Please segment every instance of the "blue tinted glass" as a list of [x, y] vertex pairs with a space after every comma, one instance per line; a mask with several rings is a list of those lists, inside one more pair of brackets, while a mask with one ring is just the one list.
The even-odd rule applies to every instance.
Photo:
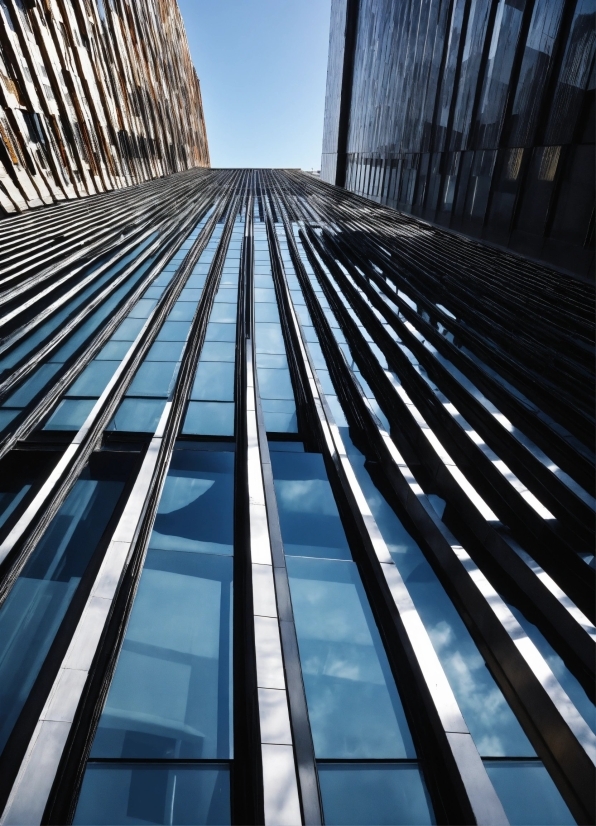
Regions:
[[140, 299], [130, 312], [129, 315], [130, 318], [139, 318], [146, 319], [157, 304], [157, 301], [145, 297]]
[[163, 325], [157, 337], [157, 341], [185, 341], [188, 335], [190, 328], [190, 322], [184, 321], [166, 321]]
[[114, 360], [121, 361], [129, 350], [130, 344], [125, 341], [109, 341], [95, 358], [96, 361], [103, 360], [108, 360], [106, 361]]
[[18, 410], [4, 410], [0, 409], [0, 431], [7, 427], [10, 422], [22, 411]]
[[203, 554], [149, 549], [115, 672], [91, 752], [92, 757], [150, 758], [155, 759], [208, 758], [231, 758], [231, 662], [232, 558]]
[[258, 352], [285, 353], [285, 346], [280, 324], [259, 323], [256, 327], [256, 348]]
[[297, 433], [298, 431], [296, 411], [294, 401], [278, 400], [268, 400], [266, 399], [262, 401], [262, 407], [266, 431], [268, 432], [287, 433]]
[[235, 323], [237, 314], [237, 304], [219, 303], [215, 303], [212, 308], [211, 319], [212, 322], [227, 323]]
[[197, 308], [197, 303], [195, 302], [179, 300], [174, 306], [169, 314], [168, 319], [170, 321], [192, 321]]
[[285, 552], [292, 555], [346, 559], [352, 558], [321, 455], [313, 453], [291, 454], [274, 452], [271, 456], [275, 489]]
[[153, 344], [145, 358], [145, 362], [152, 361], [165, 361], [176, 362], [180, 360], [184, 347], [184, 342], [158, 342]]
[[[286, 557], [303, 676], [316, 757], [329, 759], [396, 758], [415, 757], [414, 749], [387, 658], [354, 562]], [[302, 454], [278, 454], [293, 458]]]
[[178, 370], [178, 363], [157, 361], [149, 361], [142, 364], [135, 375], [133, 380], [126, 394], [128, 396], [160, 397], [167, 398], [172, 390], [174, 385]]
[[201, 353], [201, 361], [218, 361], [235, 362], [236, 346], [234, 342], [206, 341], [203, 346]]
[[206, 341], [220, 341], [235, 342], [236, 338], [236, 328], [235, 324], [230, 324], [211, 322], [207, 326]]
[[16, 392], [11, 395], [2, 405], [6, 407], [24, 407], [29, 404], [32, 400], [46, 385], [60, 368], [59, 364], [50, 363], [42, 366], [37, 369], [30, 378], [25, 381]]
[[263, 399], [280, 399], [293, 400], [294, 396], [289, 369], [274, 369], [259, 367], [258, 372], [259, 393]]
[[123, 486], [122, 482], [93, 480], [85, 470], [48, 528], [29, 559], [0, 610], [0, 751], [2, 750], [36, 678], [89, 561], [107, 525]]
[[261, 367], [278, 369], [283, 368], [288, 369], [288, 362], [285, 354], [278, 354], [258, 353], [256, 359], [259, 370]]
[[85, 396], [95, 398], [99, 397], [120, 365], [120, 361], [116, 361], [98, 360], [99, 361], [92, 361], [70, 387], [66, 393], [70, 396]]
[[58, 406], [53, 414], [43, 428], [45, 430], [71, 430], [78, 431], [83, 424], [96, 403], [96, 400], [92, 399], [73, 400], [65, 399]]
[[480, 754], [484, 756], [532, 756], [534, 751], [501, 691], [494, 680], [464, 623], [418, 545], [405, 529], [395, 513], [375, 486], [364, 466], [364, 456], [351, 444], [347, 428], [341, 428], [341, 434], [349, 454], [351, 464], [395, 564], [403, 579], [440, 660]]
[[0, 491], [0, 528], [4, 524], [17, 507], [31, 487], [30, 483], [19, 486], [16, 490]]
[[234, 453], [225, 451], [209, 451], [175, 450], [167, 476], [149, 546], [166, 550], [177, 550], [190, 552], [228, 555], [233, 553], [233, 501], [234, 479]]
[[191, 399], [198, 400], [234, 401], [234, 384], [235, 364], [225, 362], [206, 362], [201, 360], [198, 365], [195, 379], [191, 393]]
[[150, 764], [146, 765], [89, 763], [86, 771], [73, 823], [88, 826], [127, 826], [131, 824], [169, 824], [173, 826], [227, 826], [231, 823], [229, 770], [227, 766]]
[[318, 764], [319, 777], [325, 822], [329, 826], [411, 826], [435, 823], [423, 780], [416, 764], [357, 764]]
[[200, 299], [202, 294], [202, 288], [197, 288], [185, 287], [182, 291], [178, 299], [183, 302], [192, 303], [196, 306]]
[[191, 434], [215, 436], [234, 436], [234, 419], [235, 407], [233, 403], [221, 402], [199, 402], [191, 401], [189, 403], [183, 429], [183, 434]]
[[126, 318], [120, 325], [112, 337], [112, 340], [117, 341], [134, 341], [145, 323], [145, 319]]
[[116, 431], [143, 432], [154, 433], [166, 403], [165, 400], [139, 399], [125, 399], [121, 403], [115, 415], [106, 429]]
[[276, 304], [276, 299], [275, 290], [272, 288], [269, 289], [256, 287], [254, 293], [255, 291], [255, 302], [258, 303], [263, 302]]
[[255, 304], [255, 320], [257, 323], [262, 322], [275, 322], [280, 323], [279, 311], [276, 304], [266, 303]]
[[511, 826], [573, 826], [575, 821], [544, 766], [538, 761], [497, 761], [485, 760], [485, 765], [490, 779], [502, 803]]

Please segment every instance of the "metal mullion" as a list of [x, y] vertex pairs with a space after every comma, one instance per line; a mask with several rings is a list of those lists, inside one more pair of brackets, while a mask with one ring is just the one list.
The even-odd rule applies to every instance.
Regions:
[[[282, 539], [266, 431], [258, 385], [258, 371], [256, 365], [256, 350], [253, 325], [252, 336], [252, 366], [253, 370], [256, 426], [265, 507], [268, 527], [270, 554], [261, 565], [272, 568], [271, 583], [274, 587], [277, 620], [279, 625], [281, 641], [281, 649], [286, 677], [286, 690], [292, 728], [293, 743], [304, 823], [313, 826], [323, 823], [322, 811], [313, 742], [311, 733], [299, 654]], [[281, 266], [276, 236], [273, 229], [268, 197], [263, 195], [265, 206], [264, 210], [269, 239], [270, 254], [274, 273]], [[277, 271], [275, 278], [276, 294], [280, 289], [279, 279], [284, 277]], [[285, 318], [284, 305], [280, 302], [280, 316]], [[288, 332], [284, 330], [284, 340]]]
[[[335, 470], [365, 552], [366, 563], [362, 578], [371, 585], [371, 572], [375, 585], [375, 600], [371, 602], [378, 614], [380, 597], [389, 612], [393, 628], [409, 672], [409, 679], [416, 687], [418, 702], [424, 707], [427, 717], [425, 727], [433, 731], [429, 742], [427, 732], [422, 750], [424, 771], [428, 779], [438, 817], [456, 818], [454, 822], [507, 824], [508, 820], [489, 779], [435, 651], [399, 573], [395, 566], [354, 474], [320, 384], [308, 350], [286, 281], [284, 285], [290, 308], [294, 335], [297, 339], [321, 431], [323, 452]], [[305, 279], [288, 222], [283, 218], [286, 235], [300, 281]], [[430, 755], [439, 751], [446, 777], [438, 782], [429, 770], [435, 761]], [[446, 780], [449, 787], [449, 793], [442, 787]], [[362, 569], [364, 560], [359, 560], [358, 567]], [[402, 681], [405, 673], [400, 669]]]
[[[595, 739], [569, 699], [552, 676], [545, 676], [549, 670], [505, 605], [435, 512], [409, 469], [375, 415], [353, 376], [351, 386], [357, 389], [357, 406], [374, 426], [366, 429], [379, 455], [383, 469], [397, 497], [424, 538], [423, 547], [431, 552], [430, 561], [439, 570], [451, 596], [467, 626], [480, 648], [495, 678], [517, 715], [521, 719], [534, 747], [557, 781], [567, 803], [581, 822], [590, 822], [592, 802], [586, 792], [596, 756], [596, 750], [590, 743]], [[335, 345], [335, 356], [350, 376], [351, 372], [339, 347]], [[462, 566], [468, 577], [461, 577]]]
[[[101, 293], [91, 300], [79, 314], [68, 322], [69, 328], [63, 327], [60, 333], [61, 338], [66, 335], [64, 329], [68, 331], [94, 309], [141, 264], [156, 250], [171, 244], [171, 238], [168, 238], [168, 233], [175, 233], [175, 237], [180, 236], [179, 222], [175, 223], [170, 219], [153, 226], [148, 227], [126, 247], [118, 250], [118, 257], [107, 262], [84, 279], [80, 280], [69, 292], [64, 294], [51, 305], [46, 308], [27, 324], [22, 327], [0, 346], [0, 354], [19, 342], [21, 338], [47, 319], [54, 311], [105, 272], [116, 264], [141, 242], [161, 229], [166, 233], [165, 237], [157, 238], [151, 246], [145, 248], [131, 264], [105, 287]], [[199, 203], [210, 203], [211, 190], [186, 209], [187, 213], [194, 208], [200, 209]], [[46, 355], [60, 342], [53, 340], [40, 347]], [[67, 274], [63, 280], [75, 278], [78, 272]], [[0, 385], [0, 395], [4, 390], [4, 385]], [[15, 383], [10, 375], [11, 385]], [[173, 251], [168, 247], [168, 252]]]
[[34, 499], [0, 546], [0, 565], [19, 546], [19, 559], [15, 561], [5, 576], [0, 593], [0, 598], [4, 599], [31, 551], [62, 503], [101, 436], [104, 427], [115, 411], [127, 387], [184, 286], [211, 235], [220, 213], [216, 210], [188, 255], [177, 277], [167, 289], [123, 359], [120, 366], [97, 401], [87, 419]]
[[[49, 818], [52, 823], [54, 810], [67, 811], [72, 802], [73, 778], [67, 773], [74, 768], [75, 782], [82, 779], [79, 769], [86, 757], [86, 751], [73, 748], [81, 719], [91, 712], [96, 725], [98, 716], [95, 712], [98, 699], [97, 691], [111, 675], [120, 646], [109, 647], [108, 656], [112, 663], [102, 662], [103, 670], [98, 674], [94, 667], [106, 652], [102, 648], [114, 622], [120, 644], [138, 584], [154, 519], [192, 381], [197, 354], [204, 332], [223, 264], [222, 247], [228, 245], [229, 235], [225, 230], [202, 297], [196, 312], [173, 395], [167, 402], [120, 521], [113, 535], [91, 592], [23, 760], [0, 822], [7, 824], [24, 816], [28, 823], [39, 823]], [[227, 226], [231, 230], [234, 214], [232, 203]], [[89, 677], [96, 692], [89, 698]], [[84, 738], [87, 748], [91, 745], [86, 729]], [[61, 710], [56, 721], [55, 709]], [[122, 593], [124, 579], [127, 592]]]
[[[66, 248], [70, 249], [74, 245], [78, 245], [78, 249], [73, 253], [65, 258], [61, 258], [41, 271], [28, 276], [26, 280], [7, 290], [1, 296], [4, 301], [11, 300], [32, 289], [39, 287], [41, 282], [50, 279], [58, 273], [62, 267], [79, 262], [83, 258], [87, 258], [90, 254], [101, 255], [104, 247], [110, 248], [115, 238], [121, 238], [117, 227], [110, 233], [103, 235], [98, 242], [93, 242], [98, 233], [94, 225], [88, 232], [83, 232], [82, 237], [90, 241], [81, 240], [81, 234], [70, 236], [66, 242]], [[132, 217], [127, 201], [120, 206], [114, 216], [114, 223], [126, 215], [127, 225], [132, 222], [135, 226], [142, 222], [156, 221], [159, 226], [160, 220], [164, 222], [168, 220], [168, 208], [173, 206], [186, 194], [186, 187], [181, 186], [169, 192], [164, 202], [153, 205], [156, 198], [146, 199], [150, 209], [145, 208], [144, 204], [139, 205], [137, 200], [130, 200], [134, 207]], [[90, 223], [86, 214], [81, 222], [86, 229]], [[102, 216], [101, 206], [98, 206], [98, 216]], [[108, 202], [111, 198], [106, 194], [105, 197]], [[4, 280], [12, 280], [16, 275]], [[84, 266], [89, 262], [85, 261]]]
[[[395, 435], [405, 449], [404, 438], [414, 446], [429, 479], [434, 479], [446, 498], [465, 514], [466, 523], [457, 526], [476, 538], [481, 549], [485, 548], [496, 558], [505, 556], [514, 559], [504, 535], [492, 526], [489, 520], [497, 521], [496, 515], [489, 513], [483, 514], [481, 510], [489, 507], [486, 503], [472, 501], [469, 491], [465, 490], [458, 478], [465, 480], [465, 487], [472, 487], [455, 462], [453, 472], [448, 469], [452, 466], [438, 454], [436, 446], [429, 441], [427, 431], [433, 433], [425, 421], [417, 421], [421, 414], [410, 404], [406, 403], [396, 391], [395, 383], [390, 374], [379, 366], [367, 343], [355, 323], [337, 297], [335, 290], [313, 256], [314, 267], [325, 290], [326, 297], [348, 332], [352, 343], [357, 342], [366, 380], [371, 382], [377, 396], [383, 399], [393, 425], [398, 428]], [[537, 559], [553, 577], [568, 589], [572, 598], [586, 615], [592, 619], [593, 613], [591, 585], [585, 577], [584, 562], [569, 549], [565, 565], [559, 565], [557, 557], [539, 544], [534, 543], [532, 550]], [[441, 449], [446, 450], [440, 440]], [[307, 253], [311, 248], [306, 244]]]
[[[160, 262], [152, 267], [149, 273], [101, 330], [93, 339], [84, 352], [74, 361], [70, 360], [70, 366], [61, 377], [44, 396], [37, 406], [28, 413], [26, 417], [16, 429], [8, 433], [0, 444], [0, 458], [19, 440], [26, 438], [37, 426], [42, 418], [47, 414], [61, 394], [101, 348], [134, 306], [142, 294], [159, 272], [164, 265]], [[182, 232], [177, 224], [175, 228], [178, 241], [183, 241], [192, 223], [192, 219]], [[39, 362], [36, 358], [31, 367], [37, 367]], [[151, 318], [161, 304], [158, 304], [149, 318]], [[160, 301], [169, 294], [169, 287]]]

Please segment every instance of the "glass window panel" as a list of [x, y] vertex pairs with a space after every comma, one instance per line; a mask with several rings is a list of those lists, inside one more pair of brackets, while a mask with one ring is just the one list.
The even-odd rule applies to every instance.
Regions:
[[236, 338], [236, 325], [227, 323], [218, 323], [210, 322], [207, 327], [206, 338], [207, 341], [224, 341], [235, 342]]
[[129, 350], [130, 344], [125, 341], [109, 341], [102, 349], [99, 354], [95, 357], [95, 361], [121, 361]]
[[[305, 688], [316, 757], [321, 758], [361, 759], [366, 758], [413, 758], [415, 754], [402, 707], [376, 625], [354, 562], [301, 558], [288, 556], [286, 560]], [[302, 454], [277, 454], [295, 458]]]
[[162, 397], [167, 398], [174, 387], [175, 381], [178, 371], [178, 363], [166, 362], [149, 361], [142, 364], [138, 370], [126, 394], [128, 396]]
[[221, 287], [218, 292], [215, 301], [223, 303], [230, 303], [237, 304], [238, 292], [237, 288]]
[[496, 761], [486, 760], [485, 765], [490, 779], [502, 803], [511, 826], [572, 826], [575, 821], [550, 776], [540, 761]]
[[159, 764], [137, 765], [131, 764], [88, 763], [73, 823], [85, 826], [127, 826], [131, 824], [170, 824], [174, 826], [227, 826], [231, 823], [229, 770], [227, 766], [181, 764], [177, 765]]
[[191, 394], [191, 400], [234, 401], [234, 382], [235, 364], [225, 362], [206, 362], [201, 360], [198, 365], [197, 372]]
[[197, 308], [197, 302], [192, 302], [179, 300], [173, 307], [168, 316], [168, 321], [192, 321]]
[[151, 286], [144, 292], [144, 297], [148, 299], [159, 299], [163, 294], [165, 290], [165, 286]]
[[285, 551], [292, 555], [343, 559], [350, 560], [351, 555], [332, 491], [327, 476], [322, 456], [314, 453], [292, 454], [274, 452], [271, 456], [275, 490]]
[[231, 717], [232, 575], [233, 563], [231, 558], [202, 553], [149, 549], [116, 668], [91, 751], [91, 757], [171, 759], [231, 758]]
[[0, 751], [3, 749], [38, 674], [79, 583], [109, 521], [123, 487], [123, 481], [94, 480], [86, 468], [52, 521], [30, 557], [0, 610]]
[[258, 304], [255, 304], [255, 320], [257, 323], [262, 322], [280, 323], [280, 318], [278, 309], [276, 304], [266, 303], [262, 303]]
[[156, 341], [185, 341], [188, 335], [190, 328], [190, 322], [182, 321], [165, 321], [157, 337]]
[[211, 321], [223, 323], [235, 323], [237, 314], [237, 304], [219, 303], [214, 303], [211, 314]]
[[319, 780], [323, 804], [325, 823], [329, 826], [410, 826], [435, 823], [424, 783], [418, 766], [410, 764], [362, 764], [324, 764], [318, 764]]
[[288, 364], [286, 355], [278, 354], [258, 353], [256, 359], [258, 368], [270, 368], [279, 369], [283, 368], [288, 369]]
[[189, 286], [182, 290], [178, 300], [182, 302], [195, 304], [195, 307], [200, 300], [202, 293], [202, 288], [193, 288]]
[[287, 433], [298, 433], [296, 409], [293, 401], [281, 400], [263, 400], [262, 404], [265, 426], [267, 432]]
[[280, 399], [293, 400], [294, 396], [289, 369], [275, 369], [265, 368], [258, 366], [258, 380], [260, 396], [264, 399]]
[[129, 318], [137, 318], [146, 319], [157, 304], [158, 301], [147, 298], [146, 296], [138, 301], [129, 314]]
[[206, 282], [206, 274], [192, 274], [188, 279], [186, 283], [186, 288], [202, 289]]
[[236, 347], [235, 343], [231, 342], [206, 341], [203, 346], [201, 353], [201, 361], [235, 362], [236, 351]]
[[41, 366], [34, 372], [32, 376], [23, 383], [2, 405], [6, 407], [26, 407], [33, 399], [46, 385], [60, 368], [60, 364], [50, 363]]
[[234, 404], [223, 402], [202, 402], [190, 401], [188, 407], [183, 429], [184, 434], [208, 435], [213, 436], [234, 436]]
[[285, 353], [285, 346], [280, 324], [260, 323], [256, 327], [256, 346], [257, 352]]
[[88, 365], [67, 391], [67, 396], [85, 396], [95, 398], [99, 397], [120, 365], [121, 361], [94, 360]]
[[0, 431], [6, 428], [10, 423], [21, 411], [17, 409], [18, 410], [11, 410], [3, 409], [5, 410], [0, 409]]
[[532, 756], [534, 751], [505, 698], [494, 680], [464, 623], [423, 553], [374, 484], [364, 466], [364, 456], [352, 446], [347, 428], [342, 428], [341, 433], [349, 455], [351, 464], [395, 564], [403, 579], [440, 660], [480, 754], [484, 756]]
[[268, 303], [277, 303], [276, 300], [275, 289], [265, 289], [256, 287], [254, 293], [255, 291], [255, 303], [263, 302]]
[[126, 318], [120, 325], [116, 331], [112, 336], [112, 341], [134, 341], [146, 322], [144, 319]]
[[273, 283], [272, 276], [270, 272], [262, 273], [264, 272], [255, 272], [254, 281], [255, 287], [269, 288], [273, 288]]
[[96, 403], [96, 399], [84, 399], [78, 400], [64, 399], [58, 406], [53, 414], [43, 428], [45, 430], [69, 430], [78, 431], [83, 424]]
[[151, 347], [145, 358], [146, 362], [155, 361], [178, 362], [181, 358], [184, 347], [184, 342], [162, 342], [156, 341]]
[[233, 554], [233, 502], [234, 480], [234, 453], [230, 451], [200, 451], [179, 449], [174, 452], [160, 501], [150, 545], [162, 549], [189, 550], [214, 554]]
[[166, 403], [164, 400], [125, 398], [121, 403], [115, 415], [106, 429], [116, 431], [154, 433]]

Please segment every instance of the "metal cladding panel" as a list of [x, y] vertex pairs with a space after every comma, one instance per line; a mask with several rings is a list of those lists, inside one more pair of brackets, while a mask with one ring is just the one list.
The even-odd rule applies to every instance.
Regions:
[[208, 167], [210, 163], [200, 86], [189, 52], [182, 18], [175, 0], [75, 0], [64, 4], [54, 0], [1, 0], [0, 5], [0, 215], [40, 205], [116, 189], [195, 167]]
[[[332, 16], [328, 81], [322, 170], [327, 170], [334, 152], [345, 153], [347, 189], [386, 205], [576, 273], [590, 275], [593, 269], [594, 135], [594, 7], [586, 0], [566, 3], [562, 0], [454, 0], [450, 3], [433, 0], [360, 0], [352, 74], [343, 76], [351, 100], [349, 116], [339, 128], [339, 100], [347, 98], [345, 88], [333, 98], [333, 82], [345, 40], [341, 23]], [[344, 181], [330, 179], [328, 170], [323, 179], [344, 185]]]

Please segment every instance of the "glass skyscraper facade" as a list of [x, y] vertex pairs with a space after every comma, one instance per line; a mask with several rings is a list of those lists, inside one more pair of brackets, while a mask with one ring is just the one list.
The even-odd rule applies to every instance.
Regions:
[[591, 0], [333, 0], [321, 178], [367, 198], [568, 271], [594, 278], [594, 171], [595, 5]]
[[143, 184], [4, 218], [0, 243], [0, 824], [50, 824], [471, 824], [593, 824], [596, 721], [594, 702], [594, 564], [593, 289], [585, 283], [437, 228], [295, 171], [193, 169]]

